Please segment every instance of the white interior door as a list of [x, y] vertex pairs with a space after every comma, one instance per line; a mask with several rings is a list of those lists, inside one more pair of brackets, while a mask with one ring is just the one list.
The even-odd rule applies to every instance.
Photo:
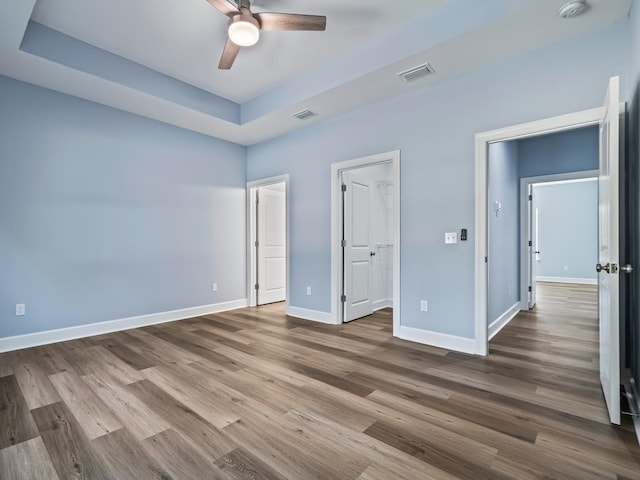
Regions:
[[528, 308], [533, 309], [536, 304], [536, 289], [537, 267], [540, 253], [538, 243], [538, 212], [535, 194], [535, 188], [530, 183], [529, 188], [529, 204], [528, 215], [529, 233], [528, 237], [529, 267], [529, 283]]
[[373, 304], [371, 296], [372, 272], [372, 255], [376, 253], [371, 247], [371, 198], [373, 185], [372, 181], [353, 172], [343, 172], [342, 176], [343, 188], [343, 232], [344, 246], [343, 281], [344, 303], [343, 321], [348, 322], [369, 315], [373, 313]]
[[286, 204], [284, 192], [272, 190], [268, 187], [260, 187], [257, 192], [257, 285], [257, 305], [263, 305], [269, 303], [284, 301], [286, 290]]
[[598, 201], [599, 209], [599, 255], [598, 259], [599, 315], [600, 378], [611, 422], [620, 425], [620, 382], [619, 307], [619, 228], [618, 221], [619, 199], [618, 186], [619, 138], [619, 77], [614, 77], [610, 81], [604, 103], [605, 111], [600, 127], [600, 160]]

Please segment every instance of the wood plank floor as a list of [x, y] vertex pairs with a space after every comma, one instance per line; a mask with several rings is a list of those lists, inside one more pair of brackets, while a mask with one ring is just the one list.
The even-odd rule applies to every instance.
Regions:
[[339, 328], [285, 317], [282, 304], [241, 310], [20, 351], [0, 354], [0, 479], [292, 479], [388, 480], [445, 479], [640, 479], [640, 450], [629, 421], [617, 428], [608, 423], [598, 379], [598, 355], [595, 287], [540, 283], [536, 311], [521, 313], [490, 343], [490, 356], [479, 358], [393, 339], [389, 309]]

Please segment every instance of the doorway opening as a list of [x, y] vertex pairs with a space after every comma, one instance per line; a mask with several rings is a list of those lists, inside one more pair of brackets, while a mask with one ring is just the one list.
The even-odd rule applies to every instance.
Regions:
[[[598, 260], [598, 169], [521, 178], [512, 178], [500, 185], [491, 185], [493, 175], [489, 175], [488, 249], [489, 253], [487, 293], [487, 334], [489, 342], [521, 312], [537, 310], [538, 286], [546, 283], [543, 298], [549, 298], [549, 292], [564, 290], [562, 294], [571, 305], [579, 305], [581, 301], [590, 306], [596, 304], [597, 296], [587, 294], [594, 288], [576, 288], [581, 285], [597, 286], [597, 274], [594, 267]], [[539, 147], [562, 143], [564, 148], [555, 152], [554, 168], [562, 169], [570, 160], [563, 151], [581, 157], [582, 167], [589, 167], [598, 164], [598, 130], [591, 128], [546, 136], [534, 137], [526, 141], [536, 143]], [[558, 313], [547, 309], [548, 304], [541, 310], [550, 316], [536, 319], [546, 323]], [[551, 321], [550, 329], [558, 327]], [[538, 171], [546, 170], [538, 166]]]
[[[621, 134], [624, 130], [620, 128], [625, 105], [620, 103], [619, 77], [612, 77], [609, 82], [602, 107], [483, 133], [476, 134], [476, 196], [475, 309], [475, 326], [476, 354], [488, 355], [488, 318], [489, 232], [488, 163], [489, 151], [492, 144], [595, 125], [599, 126], [598, 211], [598, 262], [596, 267], [598, 272], [598, 291], [597, 328], [599, 336], [599, 377], [611, 423], [620, 424], [620, 374], [622, 358], [620, 354], [620, 293], [619, 188], [619, 169]], [[499, 201], [492, 204], [496, 212], [501, 211]], [[631, 271], [626, 265], [623, 271]]]
[[[597, 182], [598, 170], [521, 179], [521, 240], [521, 297], [521, 309], [533, 310], [537, 303], [537, 286], [540, 282], [576, 285], [597, 285], [597, 273], [594, 267], [598, 261], [598, 187]], [[589, 302], [593, 299], [584, 299]]]
[[345, 323], [365, 317], [380, 309], [393, 308], [393, 333], [397, 334], [400, 322], [399, 302], [400, 292], [400, 226], [399, 222], [400, 180], [400, 151], [394, 151], [382, 154], [334, 164], [332, 166], [332, 313], [335, 323]]
[[288, 303], [289, 293], [289, 214], [288, 175], [284, 175], [247, 183], [247, 250], [248, 254], [247, 269], [247, 290], [248, 306], [252, 307], [281, 302]]
[[[599, 151], [599, 131], [597, 126], [591, 126], [493, 143], [488, 148], [488, 175], [487, 190], [488, 200], [487, 223], [488, 244], [487, 317], [488, 339], [492, 340], [519, 312], [535, 308], [537, 281], [582, 283], [587, 279], [595, 283], [597, 279], [594, 267], [597, 262], [597, 185], [593, 177], [598, 177]], [[544, 235], [542, 249], [540, 243], [541, 228]], [[541, 205], [537, 204], [540, 191]], [[585, 183], [590, 177], [591, 184]]]

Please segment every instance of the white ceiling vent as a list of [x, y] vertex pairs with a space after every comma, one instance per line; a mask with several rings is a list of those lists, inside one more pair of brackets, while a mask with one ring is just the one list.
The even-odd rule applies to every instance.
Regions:
[[308, 109], [303, 110], [293, 114], [291, 115], [301, 120], [304, 120], [313, 117], [317, 115], [316, 113]]
[[428, 63], [423, 64], [399, 73], [397, 74], [403, 81], [408, 82], [412, 81], [425, 76], [431, 74], [435, 72], [434, 68]]

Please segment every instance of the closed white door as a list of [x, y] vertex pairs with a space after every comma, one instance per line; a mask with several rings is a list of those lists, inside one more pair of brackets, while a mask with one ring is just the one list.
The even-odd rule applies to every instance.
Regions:
[[286, 208], [285, 193], [262, 187], [257, 192], [257, 265], [257, 305], [263, 305], [269, 303], [285, 301], [286, 285]]
[[529, 185], [529, 238], [528, 242], [529, 260], [529, 291], [528, 308], [533, 309], [536, 304], [536, 287], [537, 267], [540, 253], [538, 245], [538, 236], [537, 232], [538, 222], [538, 211], [535, 196], [535, 189], [533, 185]]
[[619, 211], [618, 174], [619, 152], [619, 78], [615, 77], [610, 80], [604, 104], [604, 114], [600, 127], [600, 160], [598, 197], [599, 215], [599, 252], [597, 269], [598, 273], [599, 303], [600, 378], [611, 422], [620, 425], [620, 356], [619, 333]]
[[343, 172], [342, 176], [343, 186], [343, 237], [344, 241], [343, 268], [344, 275], [343, 279], [344, 303], [343, 321], [348, 322], [369, 315], [373, 313], [373, 304], [371, 296], [372, 272], [372, 257], [375, 253], [371, 246], [371, 198], [373, 185], [372, 181], [353, 172]]

